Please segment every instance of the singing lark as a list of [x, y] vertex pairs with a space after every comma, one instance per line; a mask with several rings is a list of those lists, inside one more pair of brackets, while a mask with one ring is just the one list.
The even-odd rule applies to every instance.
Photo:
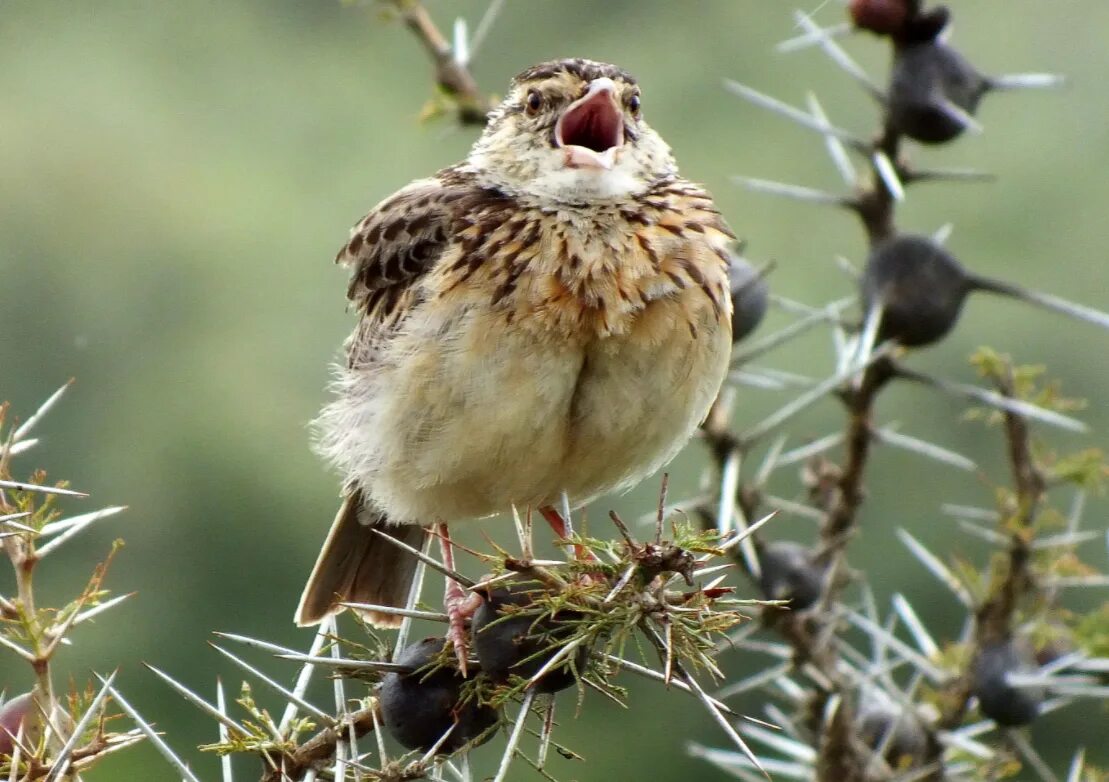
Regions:
[[[406, 601], [417, 560], [370, 531], [379, 530], [418, 548], [429, 525], [446, 537], [446, 524], [530, 506], [557, 522], [553, 507], [565, 492], [574, 508], [632, 486], [670, 461], [702, 421], [724, 378], [732, 340], [727, 248], [734, 238], [705, 189], [680, 177], [668, 145], [642, 119], [640, 86], [621, 68], [580, 58], [537, 64], [518, 75], [465, 161], [410, 184], [376, 206], [355, 228], [336, 260], [352, 269], [348, 295], [359, 316], [330, 402], [318, 420], [318, 450], [344, 477], [344, 499], [303, 595], [295, 619], [301, 625], [317, 623], [348, 601], [397, 607]], [[366, 618], [380, 626], [393, 625], [398, 617], [369, 611]], [[448, 593], [448, 609], [457, 614], [458, 590]]]

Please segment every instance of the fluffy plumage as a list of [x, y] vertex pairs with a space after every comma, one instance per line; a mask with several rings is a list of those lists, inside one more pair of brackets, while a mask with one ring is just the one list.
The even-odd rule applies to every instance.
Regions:
[[[416, 525], [483, 517], [518, 507], [556, 504], [564, 490], [575, 506], [633, 485], [671, 460], [702, 420], [723, 381], [731, 344], [726, 245], [734, 238], [703, 189], [679, 177], [668, 147], [639, 116], [639, 86], [617, 67], [578, 59], [534, 66], [518, 76], [465, 162], [413, 183], [378, 205], [356, 227], [337, 259], [353, 271], [348, 295], [360, 315], [331, 402], [318, 419], [319, 451], [342, 473], [348, 495], [359, 493], [360, 512], [340, 513], [305, 591], [296, 619], [302, 624], [318, 622], [342, 600], [395, 604], [408, 587], [383, 589], [380, 584], [411, 577], [405, 555], [359, 526], [361, 522]], [[350, 576], [371, 555], [382, 577]], [[360, 533], [373, 540], [353, 558], [349, 550]], [[391, 623], [383, 614], [370, 615], [371, 622]], [[377, 546], [393, 550], [380, 558]]]

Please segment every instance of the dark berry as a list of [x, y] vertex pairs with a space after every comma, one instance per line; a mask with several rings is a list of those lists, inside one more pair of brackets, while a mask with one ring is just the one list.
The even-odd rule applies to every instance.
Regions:
[[396, 661], [412, 669], [411, 674], [389, 673], [383, 679], [379, 693], [383, 722], [391, 737], [407, 749], [429, 751], [453, 725], [454, 729], [441, 748], [442, 753], [453, 752], [479, 736], [496, 723], [498, 714], [492, 708], [471, 702], [460, 703], [463, 678], [456, 669], [445, 665], [433, 670], [443, 651], [444, 640], [440, 638], [427, 638], [408, 647]]
[[823, 592], [824, 568], [816, 562], [813, 552], [801, 545], [790, 541], [778, 541], [765, 544], [757, 543], [757, 551], [760, 568], [759, 586], [766, 600], [789, 600], [789, 610], [800, 611], [808, 609], [818, 601]]
[[915, 235], [902, 235], [881, 242], [872, 249], [862, 278], [862, 296], [867, 312], [879, 301], [883, 308], [879, 339], [893, 339], [905, 346], [923, 346], [940, 340], [953, 328], [957, 321], [967, 294], [977, 286], [975, 281], [949, 252], [929, 238]]
[[917, 716], [909, 710], [899, 710], [891, 704], [868, 702], [860, 706], [858, 718], [858, 732], [865, 744], [874, 751], [885, 745], [884, 757], [892, 768], [902, 770], [919, 767], [926, 762], [930, 743], [927, 732]]
[[983, 714], [1003, 726], [1019, 726], [1031, 723], [1038, 715], [1044, 695], [1041, 689], [1013, 686], [1006, 677], [1013, 673], [1034, 673], [1038, 671], [1032, 651], [1027, 644], [1011, 639], [984, 643], [972, 665], [972, 692], [977, 697], [980, 709]]
[[908, 19], [902, 30], [895, 36], [898, 42], [904, 44], [930, 42], [936, 39], [949, 24], [951, 15], [949, 9], [944, 6], [937, 6], [926, 12], [920, 12], [919, 7], [913, 16]]
[[968, 115], [974, 114], [982, 97], [989, 88], [989, 83], [961, 54], [937, 39], [899, 46], [895, 54], [888, 94], [888, 122], [891, 129], [923, 143], [938, 144], [953, 140], [967, 128], [967, 122], [957, 114], [959, 110]]
[[743, 258], [733, 255], [729, 265], [730, 293], [733, 305], [732, 322], [732, 337], [733, 345], [752, 333], [762, 321], [767, 311], [769, 296], [769, 289], [766, 281], [752, 265]]
[[[535, 675], [574, 634], [573, 620], [580, 617], [570, 611], [560, 611], [552, 616], [535, 608], [535, 600], [545, 592], [537, 582], [519, 581], [491, 591], [475, 614], [472, 623], [473, 647], [483, 672], [496, 682], [503, 682], [513, 675], [527, 679]], [[551, 693], [573, 686], [576, 681], [575, 670], [580, 676], [588, 659], [588, 649], [583, 646], [566, 661], [546, 673], [535, 685], [537, 692]]]

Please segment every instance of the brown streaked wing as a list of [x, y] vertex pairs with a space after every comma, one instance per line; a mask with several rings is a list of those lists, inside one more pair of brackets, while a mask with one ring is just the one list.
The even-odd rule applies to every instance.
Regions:
[[469, 189], [465, 184], [455, 181], [448, 184], [438, 177], [414, 182], [379, 204], [355, 226], [347, 243], [336, 256], [336, 262], [349, 267], [351, 275], [347, 294], [362, 316], [355, 332], [347, 343], [348, 363], [352, 366], [370, 364], [377, 345], [398, 323], [406, 310], [416, 303], [414, 283], [434, 267], [451, 241], [455, 207]]
[[350, 267], [352, 272], [347, 298], [359, 305], [364, 304], [372, 292], [399, 284], [406, 284], [432, 268], [450, 239], [453, 206], [469, 189], [459, 184], [448, 185], [438, 178], [415, 181], [378, 205], [354, 227], [349, 240], [336, 256], [336, 262]]

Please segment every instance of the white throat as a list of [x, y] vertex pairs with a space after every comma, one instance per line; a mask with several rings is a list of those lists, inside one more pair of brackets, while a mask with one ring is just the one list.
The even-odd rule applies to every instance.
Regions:
[[550, 198], [555, 200], [573, 202], [616, 199], [644, 192], [646, 183], [618, 164], [610, 169], [566, 167], [545, 172], [531, 180], [526, 186], [527, 192], [541, 198]]
[[[528, 168], [538, 173], [527, 179], [509, 182], [495, 175], [496, 170], [485, 150], [474, 150], [468, 162], [479, 176], [493, 186], [516, 195], [529, 196], [537, 200], [572, 204], [585, 202], [617, 200], [645, 192], [650, 184], [641, 176], [636, 176], [634, 162], [618, 153], [612, 168], [572, 167], [561, 164], [562, 150], [544, 150], [540, 154], [549, 157]], [[557, 156], [558, 163], [551, 159]]]

